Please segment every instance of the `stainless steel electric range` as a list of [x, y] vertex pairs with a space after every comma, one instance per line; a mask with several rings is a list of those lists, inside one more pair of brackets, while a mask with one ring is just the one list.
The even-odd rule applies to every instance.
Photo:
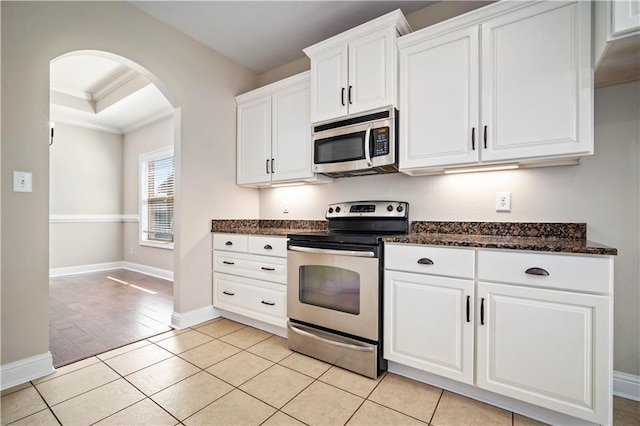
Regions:
[[395, 201], [359, 201], [331, 204], [327, 209], [328, 231], [308, 232], [289, 234], [287, 262], [288, 266], [287, 283], [288, 344], [291, 349], [369, 377], [375, 378], [387, 367], [382, 355], [383, 255], [384, 247], [381, 238], [386, 235], [403, 234], [408, 232], [408, 203]]

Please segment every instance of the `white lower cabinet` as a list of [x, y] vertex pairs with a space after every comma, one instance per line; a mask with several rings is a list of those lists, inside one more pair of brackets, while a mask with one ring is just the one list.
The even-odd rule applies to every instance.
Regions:
[[384, 350], [385, 358], [416, 368], [469, 384], [473, 384], [473, 325], [471, 321], [474, 284], [472, 280], [465, 280], [392, 271], [388, 271], [385, 276], [385, 305]]
[[476, 249], [456, 249], [404, 244], [386, 244], [385, 248], [384, 355], [386, 359], [420, 370], [472, 385], [478, 388], [581, 419], [600, 424], [612, 424], [612, 320], [613, 260], [611, 256], [599, 256]]
[[238, 234], [213, 234], [213, 306], [234, 313], [269, 324], [284, 328], [286, 323], [286, 238], [277, 236], [258, 236]]
[[611, 371], [609, 349], [610, 329], [610, 297], [479, 282], [477, 296], [484, 315], [477, 330], [477, 386], [488, 390], [600, 424], [610, 424], [608, 408], [611, 397]]

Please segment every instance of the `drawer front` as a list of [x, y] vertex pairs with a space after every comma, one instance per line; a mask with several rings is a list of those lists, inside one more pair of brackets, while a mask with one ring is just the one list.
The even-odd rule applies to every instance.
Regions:
[[264, 256], [252, 255], [241, 253], [233, 253], [215, 250], [214, 253], [214, 271], [269, 281], [284, 284], [286, 284], [286, 277], [287, 271], [286, 262], [286, 258], [281, 258]]
[[[276, 287], [266, 288], [263, 284], [250, 279], [244, 279], [219, 273], [215, 275], [214, 284], [214, 306], [219, 308], [233, 311], [241, 314], [261, 319], [260, 315], [265, 315], [280, 320], [284, 320], [286, 316], [286, 291], [284, 287], [280, 290]], [[254, 317], [252, 313], [259, 314]]]
[[501, 282], [574, 291], [600, 293], [612, 293], [613, 267], [612, 258], [608, 256], [585, 256], [542, 253], [478, 250], [478, 279], [484, 281]]
[[215, 250], [221, 250], [237, 252], [248, 252], [248, 236], [241, 234], [213, 234], [213, 246]]
[[473, 249], [448, 248], [420, 245], [403, 244], [385, 244], [385, 269], [427, 274], [467, 278], [474, 278], [475, 253]]
[[268, 256], [286, 257], [287, 253], [287, 237], [261, 236], [249, 236], [248, 243], [248, 249], [249, 253]]

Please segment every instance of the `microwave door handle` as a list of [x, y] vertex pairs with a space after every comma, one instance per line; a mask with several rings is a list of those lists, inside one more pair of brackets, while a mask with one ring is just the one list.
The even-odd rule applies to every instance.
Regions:
[[372, 167], [372, 164], [370, 152], [370, 138], [371, 132], [373, 125], [369, 124], [367, 127], [365, 134], [365, 157], [368, 167]]

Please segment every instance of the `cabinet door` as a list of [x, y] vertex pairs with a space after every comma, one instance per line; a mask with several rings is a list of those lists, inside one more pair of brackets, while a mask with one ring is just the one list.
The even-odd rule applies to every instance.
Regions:
[[310, 94], [309, 83], [303, 83], [277, 92], [272, 95], [272, 149], [274, 165], [273, 164], [274, 173], [272, 177], [272, 182], [308, 178], [313, 178], [312, 167], [310, 110]]
[[347, 72], [348, 62], [347, 64], [348, 51], [347, 46], [343, 45], [326, 51], [311, 59], [311, 122], [315, 123], [347, 115], [347, 81], [348, 77]]
[[473, 296], [473, 281], [391, 271], [385, 271], [384, 296], [384, 358], [459, 381], [473, 384], [473, 355], [474, 329], [472, 320]]
[[551, 1], [537, 3], [487, 21], [482, 24], [482, 109], [483, 137], [486, 129], [486, 147], [481, 156], [482, 161], [501, 161], [593, 153], [592, 128], [592, 103], [593, 92], [591, 62], [591, 6], [590, 2], [565, 3]]
[[611, 370], [611, 301], [609, 297], [550, 290], [504, 285], [479, 282], [477, 295], [479, 319], [477, 326], [477, 384], [482, 388], [583, 419], [601, 424], [610, 424]]
[[237, 110], [237, 185], [271, 182], [270, 168], [271, 154], [271, 95], [253, 101], [238, 105]]
[[387, 28], [357, 39], [349, 43], [348, 54], [348, 84], [347, 91], [348, 109], [349, 115], [395, 104], [396, 90], [395, 86], [397, 61], [396, 57], [395, 28]]
[[478, 161], [479, 143], [479, 63], [478, 59], [479, 43], [478, 36], [479, 30], [476, 25], [438, 37], [429, 39], [400, 51], [400, 151], [399, 166], [401, 170], [449, 165], [474, 163]]

